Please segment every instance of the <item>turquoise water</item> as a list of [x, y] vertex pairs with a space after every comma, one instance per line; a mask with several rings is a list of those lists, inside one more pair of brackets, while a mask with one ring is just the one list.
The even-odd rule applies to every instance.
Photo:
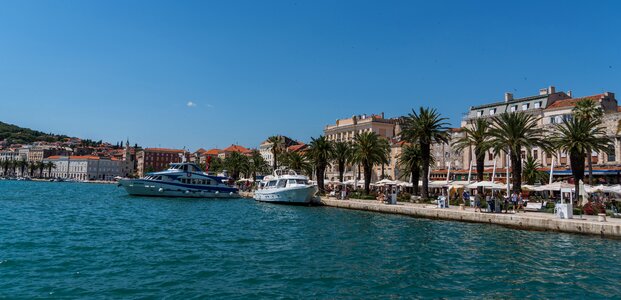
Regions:
[[265, 204], [247, 200], [195, 200], [129, 197], [117, 186], [92, 184], [0, 181], [0, 298], [143, 298], [148, 297], [181, 299], [192, 298], [395, 298], [399, 297], [468, 298], [605, 298], [621, 296], [621, 241], [567, 234], [519, 231], [496, 226], [431, 220], [322, 207], [302, 207]]

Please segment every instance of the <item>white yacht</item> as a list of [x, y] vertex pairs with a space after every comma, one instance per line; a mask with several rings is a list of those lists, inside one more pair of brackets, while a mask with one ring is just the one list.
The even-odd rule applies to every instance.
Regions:
[[308, 177], [301, 175], [299, 175], [292, 170], [276, 170], [273, 176], [266, 176], [261, 182], [258, 189], [255, 191], [254, 196], [255, 200], [265, 202], [297, 204], [310, 204], [318, 191], [318, 187], [309, 183]]
[[164, 171], [148, 173], [145, 177], [138, 179], [132, 179], [126, 178], [120, 179], [118, 185], [123, 186], [130, 195], [170, 197], [212, 198], [239, 198], [238, 189], [229, 185], [229, 178], [225, 177], [209, 175], [201, 170], [196, 164], [183, 162], [184, 163], [171, 163], [169, 169]]

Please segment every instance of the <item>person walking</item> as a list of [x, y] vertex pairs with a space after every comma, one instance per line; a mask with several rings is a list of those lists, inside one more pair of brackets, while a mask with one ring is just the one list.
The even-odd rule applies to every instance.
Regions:
[[520, 208], [521, 209], [523, 210], [521, 211], [525, 213], [524, 204], [523, 206], [524, 202], [522, 196], [522, 194], [520, 193], [517, 198], [517, 204], [516, 213], [519, 212]]
[[475, 198], [475, 207], [474, 211], [477, 212], [477, 209], [479, 212], [483, 212], [481, 210], [481, 195], [478, 193], [476, 193]]

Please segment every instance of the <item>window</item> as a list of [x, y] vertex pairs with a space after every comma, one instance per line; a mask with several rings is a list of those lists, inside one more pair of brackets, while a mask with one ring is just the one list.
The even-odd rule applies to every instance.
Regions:
[[538, 150], [533, 150], [533, 157], [534, 159], [538, 159]]
[[539, 102], [535, 102], [534, 104], [534, 108], [541, 108], [541, 106], [542, 102], [540, 100]]
[[513, 112], [517, 111], [517, 107], [518, 109], [517, 105], [513, 105], [510, 109], [511, 112]]
[[614, 146], [612, 146], [608, 148], [608, 151], [606, 151], [607, 156], [607, 160], [608, 162], [612, 162], [616, 161], [615, 149]]
[[522, 105], [522, 110], [527, 110], [529, 108], [529, 104], [527, 103], [523, 104]]
[[490, 161], [494, 159], [493, 154], [494, 153], [490, 152], [488, 154], [488, 160], [490, 160]]
[[483, 110], [477, 112], [477, 116], [479, 117], [483, 115]]
[[279, 180], [277, 184], [277, 187], [280, 188], [284, 188], [286, 185], [286, 180]]
[[490, 109], [489, 111], [489, 115], [494, 115], [496, 111], [495, 107], [494, 109]]

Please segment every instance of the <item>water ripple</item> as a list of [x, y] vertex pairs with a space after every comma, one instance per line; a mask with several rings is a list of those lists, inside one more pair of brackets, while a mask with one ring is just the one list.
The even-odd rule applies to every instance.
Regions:
[[418, 219], [400, 216], [317, 207], [313, 208], [272, 205], [243, 200], [196, 200], [129, 197], [114, 186], [64, 183], [2, 182], [0, 188], [0, 298], [145, 298], [152, 297], [178, 299], [225, 298], [229, 299], [336, 298], [355, 299], [362, 298], [614, 298], [621, 294], [620, 241], [566, 234], [519, 231], [496, 226]]

